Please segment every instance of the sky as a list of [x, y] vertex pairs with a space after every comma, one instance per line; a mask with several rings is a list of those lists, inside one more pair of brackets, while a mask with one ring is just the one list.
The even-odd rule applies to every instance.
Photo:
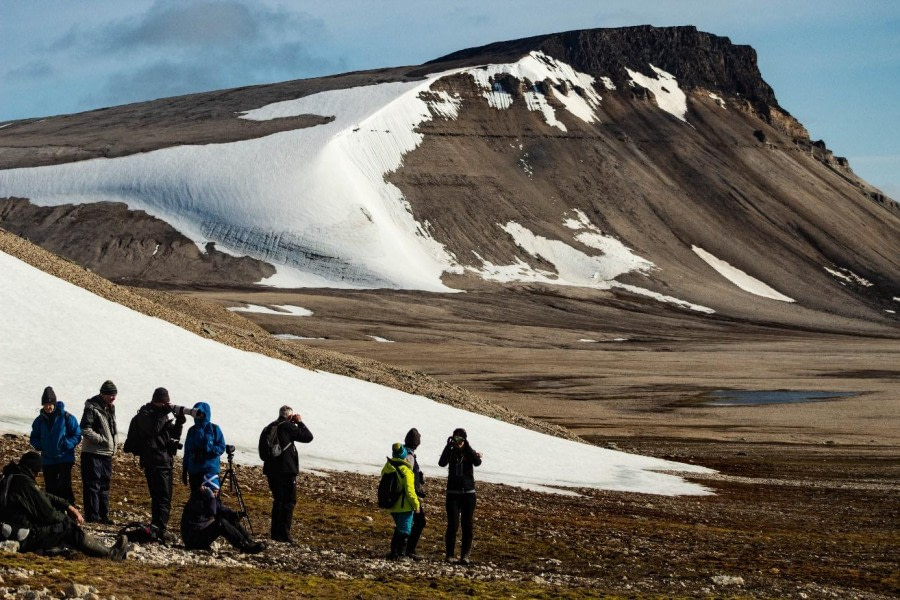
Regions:
[[544, 0], [461, 0], [454, 2], [391, 0], [331, 0], [327, 2], [296, 0], [87, 0], [72, 2], [65, 0], [0, 1], [0, 121], [60, 114], [193, 92], [273, 82], [373, 68], [417, 64], [454, 51], [488, 43], [567, 30], [647, 24], [658, 26], [689, 25], [756, 48], [763, 77], [774, 88], [778, 102], [806, 126], [814, 140], [823, 138], [836, 155], [848, 157], [858, 175], [900, 200], [900, 3], [893, 0], [758, 0], [751, 2], [728, 0], [569, 0], [550, 4]]
[[[211, 406], [211, 420], [222, 428], [227, 443], [237, 446], [236, 461], [259, 464], [256, 448], [261, 430], [277, 417], [280, 406], [290, 404], [314, 434], [312, 443], [300, 445], [301, 463], [304, 469], [361, 472], [376, 478], [393, 443], [402, 439], [411, 427], [417, 427], [423, 439], [416, 456], [428, 477], [447, 473], [436, 464], [451, 432], [458, 427], [466, 429], [471, 447], [483, 454], [483, 464], [476, 470], [476, 479], [543, 491], [574, 493], [560, 488], [591, 488], [666, 495], [711, 493], [704, 487], [672, 473], [711, 473], [703, 467], [626, 453], [554, 437], [369, 382], [319, 371], [307, 370], [273, 358], [232, 348], [97, 296], [0, 251], [0, 269], [5, 283], [0, 288], [0, 361], [4, 371], [0, 383], [0, 431], [29, 432], [32, 421], [39, 415], [42, 390], [49, 384], [70, 413], [81, 416], [84, 400], [97, 394], [101, 383], [110, 378], [118, 388], [116, 407], [118, 430], [123, 433], [139, 407], [150, 401], [154, 388], [165, 387], [175, 405], [191, 406], [202, 400]], [[55, 340], [50, 344], [37, 344], [34, 340]]]

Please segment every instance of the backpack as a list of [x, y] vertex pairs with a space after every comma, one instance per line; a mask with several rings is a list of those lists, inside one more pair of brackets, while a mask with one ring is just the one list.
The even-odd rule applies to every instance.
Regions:
[[7, 508], [7, 499], [9, 487], [12, 479], [11, 475], [0, 474], [0, 517], [5, 515]]
[[394, 465], [394, 471], [389, 471], [382, 474], [379, 482], [377, 494], [377, 503], [379, 508], [389, 509], [393, 507], [403, 494], [403, 481], [402, 474], [396, 466]]
[[285, 449], [280, 443], [278, 436], [278, 428], [279, 424], [268, 426], [263, 430], [260, 437], [258, 449], [260, 459], [265, 462], [270, 460], [279, 458], [283, 453]]
[[127, 538], [129, 542], [140, 543], [147, 543], [154, 542], [159, 540], [158, 529], [150, 524], [139, 522], [129, 522], [119, 530], [118, 535], [123, 535]]
[[138, 433], [137, 416], [136, 414], [130, 422], [127, 436], [123, 445], [122, 448], [124, 452], [140, 456], [143, 451], [143, 441], [139, 432]]

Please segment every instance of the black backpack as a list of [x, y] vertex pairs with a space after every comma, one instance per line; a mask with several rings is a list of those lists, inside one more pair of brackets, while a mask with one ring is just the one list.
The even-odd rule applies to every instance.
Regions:
[[403, 477], [397, 466], [392, 464], [394, 470], [383, 473], [379, 482], [377, 494], [377, 502], [379, 508], [389, 509], [393, 507], [403, 494]]
[[149, 543], [159, 541], [158, 531], [156, 527], [146, 523], [138, 522], [130, 522], [121, 528], [118, 535], [125, 535], [129, 542], [140, 543]]
[[279, 424], [266, 427], [261, 433], [258, 447], [258, 451], [260, 459], [265, 462], [274, 459], [279, 458], [283, 453], [285, 449], [280, 443], [278, 435], [278, 428]]
[[4, 517], [7, 509], [7, 500], [9, 487], [12, 479], [12, 475], [0, 474], [0, 518]]
[[124, 452], [140, 456], [143, 452], [144, 448], [144, 444], [138, 429], [137, 420], [138, 416], [136, 414], [130, 422], [128, 432], [122, 448]]

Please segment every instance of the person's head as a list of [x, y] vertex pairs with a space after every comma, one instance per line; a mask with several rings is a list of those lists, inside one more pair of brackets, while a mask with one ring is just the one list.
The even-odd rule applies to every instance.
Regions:
[[408, 451], [405, 445], [401, 442], [397, 442], [392, 445], [392, 457], [396, 459], [405, 459], [408, 455]]
[[421, 436], [416, 428], [411, 428], [407, 433], [404, 442], [405, 446], [411, 450], [415, 451], [419, 446], [421, 442]]
[[465, 443], [467, 439], [467, 434], [465, 429], [461, 428], [456, 428], [453, 432], [451, 438], [454, 445], [458, 447], [462, 447]]
[[25, 469], [35, 477], [42, 471], [42, 463], [41, 456], [38, 452], [32, 451], [27, 451], [20, 459], [18, 465]]
[[203, 479], [201, 484], [201, 488], [205, 488], [211, 492], [213, 496], [219, 493], [220, 487], [220, 483], [219, 476], [214, 473], [210, 473], [205, 475]]
[[101, 386], [99, 392], [101, 397], [107, 405], [111, 405], [116, 398], [117, 394], [117, 388], [115, 384], [110, 380], [106, 380]]
[[159, 387], [154, 390], [151, 400], [151, 403], [158, 406], [162, 406], [170, 404], [170, 400], [169, 393], [166, 388]]
[[42, 410], [46, 413], [52, 413], [56, 407], [57, 397], [52, 387], [48, 386], [44, 389], [41, 399]]
[[284, 405], [279, 410], [279, 418], [284, 420], [288, 420], [293, 416], [294, 412], [290, 406]]

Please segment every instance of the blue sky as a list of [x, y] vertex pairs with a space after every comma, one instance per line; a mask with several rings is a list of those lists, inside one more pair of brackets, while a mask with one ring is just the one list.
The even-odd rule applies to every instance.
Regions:
[[823, 139], [837, 155], [848, 157], [855, 172], [900, 201], [900, 2], [889, 0], [753, 0], [624, 0], [463, 0], [436, 2], [429, 0], [79, 0], [0, 0], [0, 121], [66, 113], [167, 96], [381, 67], [417, 64], [460, 49], [497, 41], [574, 29], [636, 25], [690, 25], [756, 48], [763, 77], [774, 89], [780, 104], [806, 125], [813, 139]]

